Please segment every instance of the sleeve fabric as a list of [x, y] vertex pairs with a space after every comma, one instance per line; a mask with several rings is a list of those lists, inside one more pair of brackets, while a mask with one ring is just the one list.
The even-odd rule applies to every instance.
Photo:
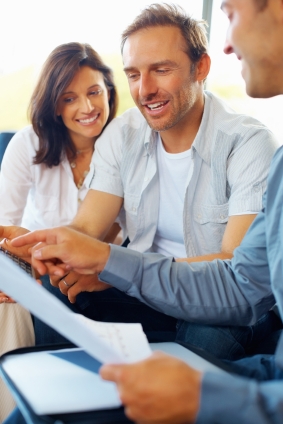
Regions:
[[95, 147], [94, 161], [95, 177], [92, 182], [90, 188], [96, 190], [105, 192], [124, 198], [124, 192], [120, 169], [122, 154], [123, 133], [120, 124], [119, 118], [117, 118], [110, 123], [96, 142]]
[[214, 423], [223, 424], [248, 424], [252, 423], [261, 424], [278, 424], [282, 422], [283, 410], [283, 380], [274, 380], [263, 382], [257, 382], [256, 380], [240, 377], [233, 375], [222, 375], [210, 373], [205, 373], [202, 382], [200, 410], [197, 419], [196, 424]]
[[31, 170], [33, 158], [29, 144], [29, 140], [26, 139], [27, 132], [21, 131], [16, 133], [9, 143], [5, 152], [1, 167], [0, 180], [0, 196], [1, 200], [0, 213], [0, 225], [20, 225], [27, 200], [28, 194], [32, 184], [32, 177]]
[[247, 211], [256, 213], [260, 211], [262, 207], [262, 197], [266, 190], [267, 184], [267, 179], [269, 172], [271, 160], [276, 150], [276, 143], [273, 134], [267, 129], [263, 127], [259, 128], [251, 128], [243, 137], [243, 139], [230, 155], [227, 164], [227, 177], [230, 194], [229, 203], [229, 216]]

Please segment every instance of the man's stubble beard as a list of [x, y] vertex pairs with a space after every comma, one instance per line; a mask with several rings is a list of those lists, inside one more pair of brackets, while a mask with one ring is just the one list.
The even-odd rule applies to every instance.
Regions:
[[[196, 101], [196, 94], [192, 88], [193, 84], [193, 75], [190, 75], [183, 85], [179, 91], [178, 96], [170, 96], [171, 98], [169, 100], [171, 109], [171, 113], [165, 122], [157, 122], [159, 121], [163, 121], [163, 118], [156, 118], [156, 123], [154, 118], [149, 118], [147, 114], [144, 111], [144, 107], [142, 106], [140, 101], [138, 101], [137, 106], [143, 115], [151, 129], [155, 131], [160, 132], [168, 130], [172, 128], [180, 122], [188, 113], [193, 107]], [[150, 96], [146, 99], [143, 99], [143, 101], [154, 101], [155, 97]], [[159, 97], [157, 100], [162, 101]], [[168, 101], [168, 95], [166, 99]]]

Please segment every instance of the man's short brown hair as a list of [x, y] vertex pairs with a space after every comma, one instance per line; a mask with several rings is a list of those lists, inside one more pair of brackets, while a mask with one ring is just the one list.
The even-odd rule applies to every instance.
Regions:
[[128, 37], [140, 30], [147, 28], [161, 26], [173, 26], [179, 28], [184, 38], [186, 45], [186, 52], [193, 63], [197, 63], [203, 54], [207, 53], [208, 47], [205, 25], [206, 25], [205, 21], [199, 21], [192, 18], [179, 6], [175, 5], [170, 5], [165, 3], [161, 4], [156, 3], [147, 7], [137, 16], [132, 24], [128, 26], [122, 34], [121, 50], [123, 53], [123, 47]]

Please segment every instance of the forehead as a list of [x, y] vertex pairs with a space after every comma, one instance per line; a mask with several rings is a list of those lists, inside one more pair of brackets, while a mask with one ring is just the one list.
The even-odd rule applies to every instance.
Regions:
[[96, 84], [103, 85], [104, 83], [104, 79], [103, 74], [99, 71], [88, 66], [83, 66], [79, 68], [79, 69], [76, 73], [73, 79], [69, 85], [68, 88], [72, 88], [78, 85], [81, 86], [91, 86]]
[[253, 9], [254, 11], [257, 5], [259, 6], [262, 2], [261, 0], [222, 0], [221, 4], [221, 8], [223, 11], [231, 9], [243, 9], [243, 7], [248, 7], [252, 5], [253, 7]]
[[187, 54], [185, 53], [186, 49], [186, 43], [182, 34], [179, 28], [171, 26], [158, 26], [156, 27], [152, 27], [140, 30], [129, 36], [125, 43], [123, 51], [123, 61], [125, 67], [133, 66], [137, 66], [141, 63], [148, 63], [146, 64], [167, 60], [172, 60], [172, 61], [184, 56], [188, 58]]

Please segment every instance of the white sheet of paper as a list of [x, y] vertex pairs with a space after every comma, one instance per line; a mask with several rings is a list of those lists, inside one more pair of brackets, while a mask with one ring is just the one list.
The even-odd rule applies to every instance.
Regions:
[[41, 320], [56, 330], [72, 342], [81, 347], [93, 357], [103, 363], [114, 363], [133, 362], [144, 359], [150, 355], [151, 351], [145, 335], [140, 324], [128, 324], [95, 322], [78, 314], [74, 313], [69, 309], [59, 300], [42, 287], [18, 266], [5, 256], [0, 253], [0, 290], [7, 294], [22, 305]]

